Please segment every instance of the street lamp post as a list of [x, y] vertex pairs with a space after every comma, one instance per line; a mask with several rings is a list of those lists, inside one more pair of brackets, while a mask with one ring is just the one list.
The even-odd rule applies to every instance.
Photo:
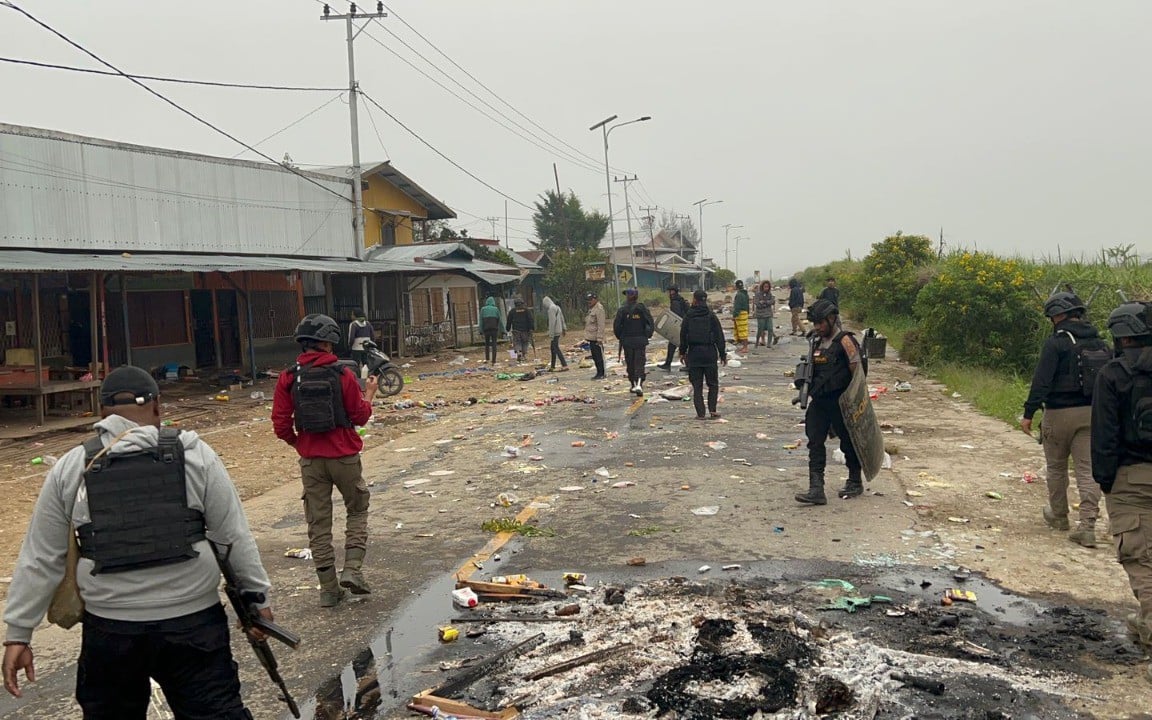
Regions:
[[605, 163], [605, 176], [608, 195], [609, 225], [612, 253], [611, 261], [613, 269], [614, 281], [616, 296], [620, 295], [619, 276], [615, 265], [616, 255], [616, 247], [612, 204], [611, 181], [609, 165], [609, 148], [608, 137], [611, 130], [627, 125], [650, 120], [651, 116], [643, 116], [634, 120], [624, 122], [608, 127], [608, 124], [617, 119], [619, 115], [613, 115], [588, 128], [591, 132], [598, 128], [602, 129]]
[[708, 205], [722, 203], [724, 200], [716, 200], [710, 201], [706, 198], [694, 203], [698, 208], [699, 225], [698, 232], [698, 250], [700, 266], [700, 289], [706, 289], [706, 270], [704, 262], [703, 242], [704, 230], [702, 218], [703, 208]]
[[750, 239], [749, 237], [743, 236], [734, 237], [735, 245], [735, 266], [733, 270], [735, 272], [737, 279], [741, 279], [739, 272], [739, 251], [740, 241]]
[[724, 225], [725, 231], [725, 254], [724, 258], [725, 268], [732, 269], [728, 264], [729, 256], [729, 248], [728, 243], [729, 231], [734, 228], [743, 228], [743, 225], [731, 224]]

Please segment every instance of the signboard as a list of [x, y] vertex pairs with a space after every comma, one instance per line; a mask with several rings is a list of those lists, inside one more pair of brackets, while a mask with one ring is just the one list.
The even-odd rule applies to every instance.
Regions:
[[586, 281], [595, 281], [597, 282], [605, 280], [605, 268], [601, 265], [596, 267], [592, 267], [586, 268], [585, 275]]
[[630, 271], [626, 270], [620, 270], [618, 277], [622, 283], [630, 283], [632, 279], [632, 275]]

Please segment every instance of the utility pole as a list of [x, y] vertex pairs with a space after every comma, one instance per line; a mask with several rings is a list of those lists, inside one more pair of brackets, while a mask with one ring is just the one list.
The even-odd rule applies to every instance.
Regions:
[[496, 241], [499, 245], [499, 240], [498, 236], [496, 232], [496, 224], [500, 218], [495, 216], [490, 216], [485, 219], [491, 224], [491, 239]]
[[729, 233], [732, 228], [743, 228], [743, 225], [729, 224], [724, 225], [725, 231], [725, 238], [724, 265], [726, 269], [734, 269], [729, 266]]
[[944, 233], [943, 228], [941, 225], [939, 239], [938, 255], [938, 259], [942, 259], [944, 251]]
[[[358, 114], [359, 94], [355, 71], [354, 40], [372, 19], [388, 17], [379, 1], [375, 13], [367, 13], [359, 11], [355, 3], [351, 4], [347, 15], [332, 14], [329, 5], [324, 4], [322, 20], [345, 20], [347, 32], [347, 47], [349, 86], [349, 101], [352, 160], [355, 241], [356, 247], [355, 257], [362, 259], [365, 255], [364, 214], [362, 191], [362, 174], [359, 145]], [[357, 30], [354, 25], [354, 21], [362, 19], [366, 22]], [[364, 304], [367, 305], [367, 288], [364, 284]]]
[[659, 269], [656, 253], [656, 249], [654, 245], [654, 222], [655, 218], [653, 214], [659, 207], [643, 207], [639, 209], [644, 213], [644, 217], [647, 222], [650, 236], [650, 250], [652, 254], [653, 267], [654, 271]]
[[703, 244], [704, 230], [702, 218], [703, 208], [707, 205], [722, 203], [724, 200], [716, 200], [710, 201], [706, 198], [694, 203], [698, 208], [699, 217], [698, 236], [698, 247], [700, 270], [700, 289], [706, 289], [706, 274], [705, 259], [703, 251]]
[[505, 240], [505, 247], [510, 250], [509, 226], [508, 209], [508, 201], [505, 199], [504, 206], [505, 204], [504, 211], [505, 209], [504, 218]]
[[626, 220], [628, 232], [628, 241], [630, 253], [633, 287], [638, 287], [638, 282], [636, 262], [636, 257], [632, 234], [631, 218], [628, 191], [628, 183], [638, 180], [638, 176], [634, 175], [630, 177], [626, 176], [619, 178], [613, 178], [613, 181], [623, 183], [624, 187], [625, 206]]
[[[690, 219], [690, 216], [686, 214], [675, 214], [675, 219], [679, 221], [679, 250], [678, 254], [682, 259], [684, 254], [684, 221]], [[675, 283], [677, 279], [675, 266], [674, 264], [673, 275], [673, 282]]]

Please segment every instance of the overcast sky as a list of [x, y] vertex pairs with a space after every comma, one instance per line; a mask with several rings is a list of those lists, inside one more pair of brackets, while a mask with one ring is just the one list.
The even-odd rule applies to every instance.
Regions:
[[[388, 0], [391, 9], [509, 103], [586, 156], [587, 168], [517, 137], [427, 80], [376, 43], [374, 36], [477, 105], [481, 105], [375, 25], [355, 43], [362, 88], [445, 155], [525, 205], [553, 184], [552, 161], [559, 163], [560, 183], [592, 207], [607, 210], [601, 136], [587, 127], [614, 113], [623, 120], [650, 114], [652, 121], [612, 132], [612, 167], [640, 175], [629, 191], [634, 217], [642, 205], [687, 212], [702, 197], [725, 201], [704, 209], [704, 251], [724, 265], [724, 224], [740, 225], [740, 271], [786, 272], [865, 251], [894, 230], [944, 236], [947, 244], [1029, 255], [1061, 251], [1066, 256], [1131, 242], [1147, 255], [1152, 161], [1152, 57], [1146, 43], [1152, 12], [1149, 0], [940, 0], [745, 0], [567, 0]], [[14, 0], [24, 8], [129, 72], [238, 82], [346, 86], [345, 24], [319, 21], [321, 6], [313, 0], [257, 0], [142, 3], [136, 0]], [[125, 81], [0, 64], [0, 121], [228, 157], [243, 150]], [[460, 223], [475, 236], [490, 236], [490, 225], [477, 217], [504, 216], [504, 198], [467, 177], [374, 108], [381, 144], [369, 118], [360, 112], [363, 161], [385, 158], [460, 213]], [[251, 144], [334, 98], [336, 93], [283, 93], [163, 85], [157, 89]], [[339, 164], [350, 160], [347, 104], [338, 100], [259, 148], [278, 160], [288, 152], [296, 163]], [[94, 62], [9, 9], [0, 7], [0, 56], [94, 67]], [[459, 72], [394, 17], [383, 24], [482, 97], [551, 144], [557, 143]], [[509, 202], [513, 247], [523, 247], [532, 230], [529, 209]], [[613, 185], [618, 232], [624, 232], [622, 185]]]

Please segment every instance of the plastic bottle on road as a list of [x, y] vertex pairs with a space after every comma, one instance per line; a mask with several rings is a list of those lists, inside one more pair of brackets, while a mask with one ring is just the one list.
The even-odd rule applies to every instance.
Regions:
[[476, 607], [479, 603], [478, 595], [469, 587], [464, 587], [451, 591], [452, 599], [455, 604], [462, 607], [471, 608]]

